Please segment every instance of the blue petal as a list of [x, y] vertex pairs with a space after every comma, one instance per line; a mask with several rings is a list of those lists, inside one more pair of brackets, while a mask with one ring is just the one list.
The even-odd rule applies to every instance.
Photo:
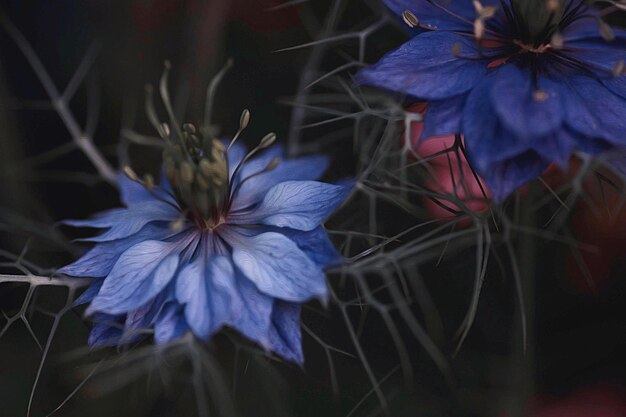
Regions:
[[108, 275], [122, 253], [136, 244], [146, 240], [164, 240], [176, 234], [166, 226], [150, 224], [146, 226], [137, 233], [123, 239], [114, 240], [98, 244], [75, 262], [58, 270], [59, 273], [79, 277], [103, 277]]
[[158, 295], [144, 305], [127, 313], [124, 325], [124, 333], [120, 342], [120, 344], [124, 344], [131, 343], [138, 340], [142, 337], [146, 335], [147, 331], [152, 327], [167, 301], [171, 297], [167, 293], [167, 288]]
[[303, 302], [315, 297], [324, 298], [328, 295], [323, 270], [313, 261], [292, 241], [282, 234], [270, 232], [251, 237], [238, 233], [233, 227], [220, 234], [233, 247], [233, 259], [235, 264], [249, 280], [253, 282], [260, 291], [271, 296], [288, 301]]
[[81, 239], [85, 241], [98, 242], [104, 242], [127, 237], [137, 232], [149, 223], [158, 221], [171, 222], [180, 218], [180, 212], [173, 207], [162, 202], [145, 202], [140, 205], [127, 210], [119, 216], [116, 221], [107, 232], [91, 238]]
[[622, 62], [626, 61], [626, 35], [624, 31], [620, 31], [617, 40], [609, 42], [598, 36], [594, 38], [571, 43], [572, 52], [566, 52], [568, 59], [583, 62], [588, 70], [592, 71], [603, 84], [614, 93], [626, 100], [626, 74], [616, 75], [613, 74], [615, 68]]
[[[236, 168], [243, 159], [247, 152], [246, 147], [238, 142], [236, 142], [228, 151], [229, 174], [229, 178], [231, 178]], [[228, 147], [228, 143], [224, 142], [224, 146]]]
[[324, 268], [331, 266], [340, 264], [343, 258], [339, 254], [330, 240], [324, 228], [320, 226], [310, 231], [301, 231], [292, 229], [284, 228], [277, 229], [276, 231], [284, 234], [296, 243], [299, 248], [312, 260], [319, 265]]
[[578, 18], [570, 24], [563, 28], [561, 32], [564, 41], [573, 41], [593, 37], [597, 37], [601, 36], [600, 26], [597, 20], [594, 16], [588, 16], [583, 18]]
[[562, 52], [565, 57], [571, 61], [580, 62], [585, 64], [586, 69], [592, 71], [601, 79], [609, 79], [613, 78], [613, 70], [620, 62], [626, 60], [626, 36], [622, 30], [613, 41], [607, 41], [598, 35], [594, 38], [584, 39], [568, 43], [566, 49]]
[[421, 138], [426, 139], [438, 136], [454, 134], [461, 132], [461, 124], [463, 111], [467, 99], [467, 95], [462, 95], [443, 100], [437, 100], [429, 101], [425, 114], [424, 127]]
[[282, 358], [296, 363], [302, 365], [304, 361], [304, 357], [302, 347], [300, 321], [300, 305], [286, 302], [276, 301], [272, 312], [272, 325], [269, 332], [270, 342], [270, 349]]
[[[562, 103], [563, 99], [559, 85], [542, 77], [534, 80], [530, 70], [523, 70], [512, 64], [507, 64], [498, 69], [494, 74], [491, 90], [491, 99], [495, 110], [503, 126], [523, 140], [527, 140], [544, 136], [558, 129], [562, 122], [564, 114]], [[537, 100], [534, 96], [539, 89], [546, 96]], [[478, 108], [473, 111], [484, 111]]]
[[255, 285], [236, 268], [236, 275], [235, 284], [239, 295], [238, 308], [233, 309], [233, 315], [230, 321], [229, 325], [251, 340], [257, 342], [266, 349], [270, 346], [269, 332], [271, 321], [271, 315], [273, 303], [273, 298], [259, 291]]
[[360, 71], [355, 78], [358, 83], [381, 88], [395, 92], [429, 100], [437, 100], [464, 94], [474, 87], [486, 75], [488, 58], [481, 56], [473, 42], [467, 37], [454, 33], [434, 31], [416, 36], [396, 50], [388, 54], [377, 63]]
[[78, 227], [111, 228], [106, 232], [96, 237], [81, 239], [85, 241], [101, 242], [124, 238], [137, 232], [150, 222], [161, 221], [172, 221], [178, 219], [180, 215], [179, 211], [168, 204], [158, 201], [149, 201], [126, 209], [114, 209], [99, 214], [92, 219], [84, 220], [72, 220], [64, 221], [65, 224]]
[[527, 152], [513, 158], [492, 165], [489, 170], [481, 174], [492, 193], [495, 202], [500, 203], [513, 192], [523, 185], [541, 175], [549, 165], [550, 162], [543, 159], [534, 152]]
[[161, 178], [161, 185], [154, 188], [151, 193], [142, 185], [129, 179], [125, 174], [121, 173], [118, 176], [118, 180], [120, 192], [120, 198], [124, 205], [128, 207], [159, 199], [165, 200], [174, 203], [172, 197], [164, 190], [170, 190], [170, 187], [164, 175]]
[[176, 302], [168, 302], [160, 312], [154, 327], [154, 339], [157, 344], [161, 344], [169, 342], [178, 338], [188, 331], [188, 327], [183, 315], [182, 308]]
[[106, 210], [96, 214], [92, 218], [79, 220], [80, 219], [71, 219], [63, 220], [62, 223], [71, 226], [78, 227], [101, 228], [109, 228], [116, 224], [117, 222], [126, 211], [124, 208], [113, 208], [115, 209]]
[[110, 314], [118, 314], [127, 312], [143, 305], [155, 296], [167, 285], [174, 275], [178, 264], [179, 255], [175, 250], [177, 244], [151, 240], [142, 242], [130, 248], [122, 254], [107, 277], [98, 295], [92, 302], [87, 311], [88, 315], [94, 312], [104, 312]]
[[[244, 182], [234, 198], [232, 210], [239, 210], [256, 203], [261, 200], [271, 187], [279, 183], [290, 180], [315, 180], [321, 177], [327, 168], [329, 162], [327, 157], [323, 156], [312, 156], [283, 160], [279, 162], [278, 166], [269, 172], [259, 175], [254, 175], [262, 170], [273, 160], [264, 155], [264, 157], [253, 160], [246, 164], [243, 168], [240, 177]], [[258, 161], [262, 163], [255, 163]]]
[[497, 117], [494, 117], [494, 109], [489, 94], [491, 78], [489, 77], [479, 84], [472, 92], [468, 98], [463, 117], [463, 130], [467, 151], [471, 164], [481, 175], [489, 171], [494, 163], [506, 160], [527, 151], [530, 147], [530, 142], [520, 140], [514, 135], [504, 130]]
[[235, 272], [230, 261], [226, 256], [215, 256], [207, 260], [204, 256], [200, 256], [183, 268], [178, 276], [176, 286], [176, 296], [179, 302], [184, 305], [185, 319], [194, 333], [200, 338], [205, 340], [227, 323], [230, 318], [236, 296], [234, 285]]
[[93, 323], [88, 340], [88, 345], [92, 347], [105, 346], [114, 346], [118, 344], [121, 338], [123, 325], [120, 320], [119, 316], [110, 315], [101, 313], [93, 315]]
[[626, 145], [626, 119], [624, 109], [626, 105], [626, 100], [614, 94], [598, 81], [588, 77], [577, 76], [569, 78], [569, 89], [566, 102], [566, 123], [574, 130], [586, 136], [604, 139], [618, 145]]
[[[569, 47], [569, 43], [573, 41], [586, 40], [601, 40], [605, 45], [609, 43], [603, 37], [600, 25], [598, 22], [597, 9], [593, 9], [586, 6], [582, 6], [588, 12], [586, 13], [579, 13], [580, 16], [576, 18], [576, 20], [568, 25], [563, 29], [561, 34], [566, 45]], [[615, 27], [612, 28], [616, 39], [626, 39], [626, 31]], [[590, 11], [593, 13], [588, 13]]]
[[323, 268], [340, 264], [343, 260], [342, 256], [338, 253], [323, 227], [319, 226], [311, 231], [303, 231], [283, 227], [267, 226], [255, 226], [251, 228], [238, 227], [237, 232], [245, 236], [250, 237], [256, 236], [264, 233], [271, 232], [283, 234], [295, 242], [298, 247], [312, 260], [317, 264]]
[[568, 167], [570, 158], [573, 152], [577, 147], [578, 143], [582, 139], [580, 135], [564, 127], [563, 128], [544, 137], [540, 138], [534, 142], [532, 147], [536, 154], [541, 155], [545, 158], [555, 162], [562, 168], [565, 169]]
[[105, 279], [93, 279], [88, 288], [74, 301], [73, 306], [77, 306], [91, 302], [97, 295]]
[[315, 228], [334, 211], [342, 203], [352, 190], [352, 186], [335, 185], [313, 181], [285, 181], [271, 188], [266, 194], [261, 203], [250, 212], [234, 213], [230, 216], [230, 222], [234, 224], [255, 224], [259, 223], [281, 227], [287, 227], [295, 229], [309, 231]]

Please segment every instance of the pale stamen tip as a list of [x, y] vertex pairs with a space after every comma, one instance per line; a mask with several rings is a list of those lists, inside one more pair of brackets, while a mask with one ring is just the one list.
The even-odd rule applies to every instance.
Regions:
[[414, 28], [419, 26], [420, 25], [420, 21], [419, 20], [415, 15], [415, 14], [408, 10], [404, 10], [402, 14], [402, 17], [404, 21], [410, 28]]
[[549, 95], [546, 91], [542, 90], [535, 90], [533, 93], [533, 99], [537, 102], [544, 102], [549, 99]]

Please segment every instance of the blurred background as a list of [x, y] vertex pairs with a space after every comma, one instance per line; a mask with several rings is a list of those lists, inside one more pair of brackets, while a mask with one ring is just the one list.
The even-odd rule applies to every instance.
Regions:
[[[391, 242], [390, 256], [398, 255], [398, 265], [385, 264], [350, 275], [328, 275], [340, 301], [326, 309], [314, 304], [303, 312], [305, 369], [269, 358], [244, 343], [220, 335], [204, 352], [202, 384], [206, 392], [198, 396], [194, 355], [158, 354], [147, 342], [121, 354], [111, 351], [88, 352], [85, 347], [89, 326], [77, 308], [58, 316], [69, 295], [66, 287], [0, 283], [0, 309], [4, 313], [0, 341], [0, 416], [26, 416], [34, 380], [39, 379], [32, 398], [31, 416], [45, 416], [61, 405], [55, 416], [200, 416], [198, 402], [207, 402], [211, 415], [272, 416], [473, 416], [626, 417], [626, 212], [621, 184], [600, 168], [591, 170], [584, 181], [585, 197], [565, 208], [538, 183], [527, 199], [522, 192], [505, 209], [521, 225], [511, 239], [492, 226], [489, 263], [476, 250], [485, 243], [471, 234], [453, 240], [454, 233], [472, 227], [465, 221], [450, 222], [425, 209], [423, 197], [395, 198], [385, 172], [407, 162], [403, 140], [404, 107], [383, 96], [354, 90], [350, 76], [364, 63], [373, 61], [405, 40], [405, 34], [377, 1], [335, 0], [113, 0], [105, 2], [69, 0], [1, 0], [0, 11], [0, 273], [25, 274], [25, 270], [45, 276], [79, 256], [87, 247], [72, 240], [82, 235], [58, 224], [63, 219], [84, 217], [119, 204], [117, 193], [80, 149], [80, 139], [67, 127], [74, 121], [113, 167], [129, 163], [137, 172], [158, 172], [161, 155], [144, 112], [145, 84], [157, 84], [166, 60], [171, 61], [170, 91], [178, 114], [190, 121], [202, 120], [207, 85], [230, 58], [234, 64], [219, 86], [211, 121], [225, 138], [235, 132], [242, 109], [249, 108], [253, 119], [243, 139], [251, 145], [271, 130], [296, 153], [321, 152], [331, 155], [330, 180], [366, 173], [370, 191], [358, 195], [327, 224], [337, 245], [350, 257], [377, 244], [381, 236], [391, 237], [421, 223], [425, 226]], [[484, 272], [474, 323], [458, 353], [458, 331], [477, 288], [475, 270]], [[529, 340], [524, 352], [514, 270], [525, 280]], [[542, 180], [556, 189], [576, 177], [576, 162], [571, 172], [548, 175]], [[50, 97], [50, 82], [69, 106], [61, 118]], [[419, 251], [419, 243], [428, 235], [452, 237]], [[424, 183], [423, 171], [408, 169], [402, 181]], [[49, 352], [38, 376], [43, 351], [58, 318]], [[49, 80], [33, 69], [33, 53], [37, 55]], [[388, 279], [397, 280], [408, 288], [398, 296]], [[535, 229], [552, 233], [519, 233], [531, 220]], [[557, 213], [563, 224], [556, 231], [548, 227]], [[375, 158], [383, 149], [390, 152], [384, 161]], [[367, 172], [375, 161], [380, 163], [380, 171]], [[445, 358], [443, 368], [431, 346]], [[518, 215], [531, 209], [534, 220]]]

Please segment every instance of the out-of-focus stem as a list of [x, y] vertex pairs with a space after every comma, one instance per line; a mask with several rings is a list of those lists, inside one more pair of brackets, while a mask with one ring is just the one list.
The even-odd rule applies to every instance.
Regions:
[[[524, 317], [520, 314], [515, 315], [518, 317], [513, 335], [513, 344], [511, 366], [511, 377], [513, 393], [511, 406], [509, 408], [512, 417], [525, 417], [529, 415], [528, 407], [535, 392], [535, 319], [535, 306], [534, 302], [535, 296], [536, 262], [537, 257], [535, 236], [528, 233], [521, 233], [518, 246], [516, 251], [518, 260], [517, 265], [519, 272], [519, 287], [522, 299], [519, 308], [523, 310]], [[526, 227], [532, 228], [536, 227], [537, 216], [535, 210], [531, 209], [534, 195], [532, 184], [524, 200], [528, 203], [521, 207], [520, 224]]]
[[[67, 128], [75, 144], [86, 156], [105, 180], [113, 185], [117, 185], [117, 176], [116, 172], [104, 157], [100, 153], [96, 148], [91, 137], [87, 135], [79, 125], [69, 108], [68, 101], [69, 97], [61, 95], [59, 91], [38, 56], [28, 41], [21, 32], [7, 17], [4, 12], [0, 11], [0, 24], [13, 40], [24, 55], [34, 71], [49, 97], [53, 107]], [[75, 88], [72, 82], [70, 84], [70, 91]]]

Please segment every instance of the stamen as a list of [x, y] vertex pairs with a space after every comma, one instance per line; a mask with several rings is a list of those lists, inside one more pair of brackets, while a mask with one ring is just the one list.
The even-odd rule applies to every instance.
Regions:
[[193, 181], [194, 176], [194, 172], [193, 168], [189, 162], [185, 161], [181, 163], [180, 168], [180, 177], [182, 182], [186, 184], [191, 184]]
[[180, 132], [179, 124], [175, 116], [171, 103], [168, 89], [167, 84], [168, 82], [169, 72], [171, 68], [171, 65], [169, 61], [164, 61], [164, 70], [160, 80], [159, 87], [160, 94], [165, 108], [168, 115], [171, 123], [177, 131], [180, 138], [184, 137], [183, 136], [181, 130]]
[[210, 186], [209, 182], [207, 180], [203, 174], [197, 173], [196, 176], [196, 183], [200, 189], [200, 190], [205, 191], [209, 190]]
[[126, 176], [132, 181], [137, 182], [139, 182], [139, 179], [137, 175], [133, 169], [129, 166], [128, 165], [123, 167], [123, 171]]
[[[242, 159], [238, 164], [235, 169], [232, 176], [231, 182], [229, 185], [228, 195], [232, 196], [232, 185], [235, 181], [243, 165], [258, 152], [270, 146], [275, 142], [276, 138], [276, 133], [269, 133], [263, 137], [258, 145], [247, 154]], [[230, 200], [227, 204], [228, 208], [230, 205]]]
[[614, 77], [617, 77], [624, 74], [625, 72], [625, 61], [622, 59], [615, 63], [612, 73]]
[[604, 39], [604, 40], [608, 42], [612, 42], [615, 38], [615, 35], [613, 29], [605, 22], [602, 19], [598, 18], [598, 22], [601, 35]]
[[183, 215], [176, 220], [170, 222], [169, 226], [170, 230], [174, 231], [175, 232], [179, 232], [183, 230], [186, 219]]
[[553, 13], [557, 12], [560, 6], [560, 4], [559, 0], [548, 0], [546, 6], [548, 11], [552, 13]]
[[143, 178], [144, 185], [147, 190], [151, 192], [154, 188], [155, 186], [154, 177], [150, 174], [145, 174]]
[[550, 46], [556, 49], [562, 49], [564, 46], [564, 40], [561, 34], [557, 32], [552, 35], [550, 42]]
[[477, 14], [477, 17], [474, 22], [474, 33], [475, 37], [479, 40], [483, 38], [485, 31], [485, 24], [486, 20], [494, 17], [497, 10], [495, 6], [484, 6], [477, 0], [473, 0], [473, 4]]
[[419, 20], [411, 11], [407, 10], [405, 10], [402, 14], [403, 19], [406, 24], [411, 28], [414, 28], [419, 26], [420, 24]]
[[277, 167], [280, 162], [280, 158], [274, 157], [266, 166], [266, 167], [259, 171], [250, 175], [239, 182], [231, 194], [228, 209], [230, 209], [231, 203], [238, 192], [241, 188], [243, 184], [253, 178], [273, 170]]
[[228, 152], [234, 144], [238, 138], [239, 136], [248, 125], [250, 120], [250, 113], [248, 109], [244, 109], [240, 117], [239, 128], [231, 140], [226, 150], [226, 152]]
[[533, 99], [537, 102], [544, 102], [549, 99], [549, 95], [546, 91], [538, 89], [533, 92]]
[[145, 101], [145, 105], [146, 115], [148, 119], [154, 128], [165, 141], [169, 143], [169, 128], [166, 133], [163, 129], [163, 127], [159, 120], [155, 110], [154, 101], [153, 87], [150, 85], [146, 85], [145, 88], [146, 94]]
[[216, 90], [228, 70], [232, 67], [233, 63], [233, 59], [228, 59], [226, 63], [222, 69], [213, 77], [207, 89], [205, 104], [204, 126], [207, 127], [211, 126], [211, 120], [213, 104]]
[[258, 146], [259, 150], [265, 149], [270, 146], [274, 143], [277, 137], [275, 133], [268, 133], [267, 135], [263, 137]]
[[[451, 16], [460, 21], [468, 24], [472, 24], [473, 22], [455, 13], [438, 3], [437, 1], [433, 0], [425, 0], [432, 6], [437, 8], [450, 16]], [[494, 34], [496, 33], [490, 30], [486, 30], [489, 32]], [[436, 29], [435, 27], [432, 28]]]
[[155, 198], [160, 201], [165, 203], [177, 210], [179, 209], [176, 205], [158, 195], [154, 192], [155, 188], [159, 188], [162, 192], [169, 196], [175, 201], [175, 196], [170, 193], [170, 192], [155, 185], [153, 176], [150, 174], [145, 174], [142, 181], [136, 173], [130, 166], [125, 165], [122, 170], [127, 177], [132, 181], [146, 188], [149, 193]]
[[524, 51], [526, 52], [530, 52], [540, 54], [542, 54], [546, 52], [551, 48], [551, 44], [545, 44], [537, 46], [530, 45], [523, 42], [519, 40], [513, 40], [513, 43], [518, 46]]

